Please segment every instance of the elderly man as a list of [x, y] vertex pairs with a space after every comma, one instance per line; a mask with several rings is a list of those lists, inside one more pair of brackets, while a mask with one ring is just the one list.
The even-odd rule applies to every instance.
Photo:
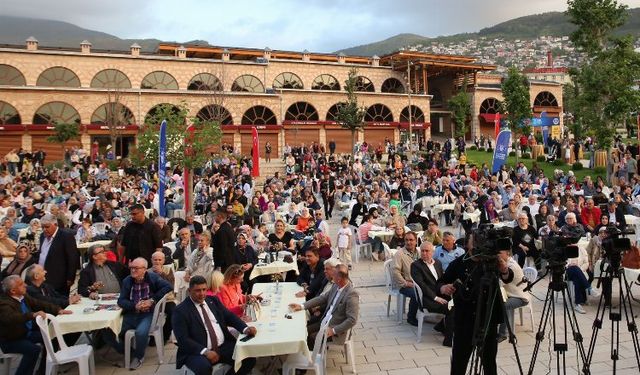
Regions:
[[590, 198], [586, 200], [586, 204], [583, 208], [581, 212], [581, 218], [586, 230], [590, 232], [594, 232], [595, 228], [600, 222], [600, 218], [602, 213], [599, 207], [595, 207], [594, 199]]
[[33, 264], [26, 269], [25, 275], [25, 279], [27, 286], [27, 293], [33, 298], [57, 305], [61, 308], [66, 308], [68, 305], [78, 303], [80, 300], [80, 295], [75, 294], [68, 297], [57, 292], [46, 282], [46, 276], [47, 272], [43, 267], [38, 264]]
[[276, 211], [276, 207], [274, 203], [273, 202], [269, 202], [267, 206], [269, 208], [260, 216], [261, 223], [268, 224], [275, 224], [276, 220], [282, 219], [281, 214]]
[[195, 220], [195, 217], [193, 213], [188, 213], [190, 214], [187, 214], [184, 222], [181, 221], [180, 229], [187, 227], [191, 233], [199, 234], [203, 233], [203, 225]]
[[393, 257], [392, 274], [392, 282], [394, 289], [398, 289], [400, 293], [409, 298], [410, 298], [409, 309], [407, 316], [407, 322], [413, 326], [417, 326], [418, 322], [416, 318], [418, 304], [413, 281], [411, 277], [411, 265], [416, 258], [417, 254], [417, 235], [413, 232], [407, 232], [404, 237], [405, 243], [405, 247], [401, 250], [396, 252]]
[[140, 204], [135, 204], [130, 208], [131, 220], [123, 229], [122, 242], [126, 259], [131, 260], [141, 256], [149, 262], [151, 261], [151, 255], [156, 251], [162, 251], [163, 246], [160, 228], [150, 220], [145, 217], [145, 208]]
[[183, 269], [189, 262], [192, 253], [196, 250], [198, 245], [197, 241], [190, 231], [188, 227], [184, 227], [178, 231], [178, 240], [176, 243], [176, 247], [175, 251], [172, 256], [173, 260], [178, 260], [178, 269]]
[[49, 283], [56, 291], [63, 295], [69, 295], [69, 289], [74, 282], [79, 265], [79, 256], [74, 235], [67, 231], [58, 227], [57, 219], [52, 214], [46, 214], [41, 220], [41, 224], [43, 231], [40, 237], [40, 241], [39, 254], [37, 262], [40, 265], [47, 271]]
[[27, 293], [27, 287], [23, 280], [17, 275], [12, 275], [2, 280], [2, 287], [3, 293], [0, 297], [0, 348], [5, 353], [14, 353], [23, 355], [15, 374], [32, 374], [41, 351], [42, 339], [40, 332], [34, 321], [37, 316], [44, 318], [47, 313], [56, 315], [61, 314], [70, 314], [71, 312], [63, 309], [56, 305], [32, 298]]
[[578, 239], [585, 235], [585, 231], [583, 226], [577, 221], [576, 214], [572, 212], [568, 212], [565, 218], [566, 224], [561, 227], [561, 235], [564, 237], [570, 237], [576, 239]]
[[356, 325], [359, 312], [359, 296], [349, 278], [348, 266], [340, 264], [335, 267], [333, 278], [335, 284], [328, 293], [320, 295], [304, 303], [304, 305], [294, 304], [288, 305], [292, 310], [299, 311], [303, 309], [310, 310], [319, 307], [324, 310], [322, 317], [319, 321], [307, 327], [309, 334], [308, 342], [312, 347], [322, 322], [328, 316], [332, 316], [328, 323], [327, 336], [334, 342], [340, 344], [344, 343], [347, 338], [347, 332]]
[[442, 265], [445, 272], [451, 262], [457, 258], [465, 254], [465, 252], [463, 248], [457, 246], [455, 236], [450, 232], [444, 232], [442, 240], [442, 245], [438, 246], [435, 251], [435, 259], [438, 259]]
[[120, 334], [120, 340], [113, 345], [120, 354], [124, 353], [124, 335], [129, 330], [135, 330], [136, 345], [130, 369], [136, 370], [142, 365], [147, 346], [150, 327], [152, 320], [154, 307], [165, 295], [173, 290], [173, 286], [153, 272], [148, 272], [148, 262], [143, 258], [139, 257], [128, 263], [131, 274], [123, 280], [122, 287], [118, 301], [118, 305], [122, 308], [123, 314], [122, 328]]
[[87, 254], [89, 259], [88, 265], [80, 271], [80, 277], [78, 283], [78, 291], [82, 296], [97, 300], [98, 294], [113, 293], [119, 293], [121, 289], [122, 281], [127, 275], [127, 271], [121, 263], [107, 260], [107, 251], [103, 245], [92, 245], [88, 250]]
[[438, 260], [433, 258], [434, 250], [433, 244], [429, 242], [423, 242], [420, 248], [420, 258], [414, 261], [411, 265], [411, 277], [422, 292], [422, 301], [418, 300], [422, 307], [433, 313], [440, 313], [446, 317], [433, 328], [445, 335], [443, 346], [451, 347], [453, 334], [453, 320], [452, 311], [448, 309], [448, 298], [441, 294], [437, 286], [437, 282], [444, 272], [441, 264]]
[[[173, 286], [175, 285], [175, 279], [172, 266], [165, 267], [165, 254], [162, 252], [155, 252], [152, 256], [152, 268], [148, 271], [156, 274]], [[169, 292], [169, 293], [165, 307], [166, 320], [163, 329], [163, 336], [165, 340], [168, 340], [171, 334], [171, 320], [172, 314], [176, 306], [175, 301], [175, 296], [173, 292]]]
[[160, 228], [161, 236], [163, 243], [171, 242], [172, 240], [171, 235], [172, 237], [172, 228], [167, 225], [166, 220], [165, 218], [161, 216], [157, 216], [154, 220], [155, 224]]

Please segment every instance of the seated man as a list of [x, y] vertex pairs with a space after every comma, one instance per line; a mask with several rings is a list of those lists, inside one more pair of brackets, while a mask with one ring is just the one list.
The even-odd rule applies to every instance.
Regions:
[[582, 224], [578, 223], [576, 214], [572, 212], [568, 212], [565, 217], [565, 224], [561, 228], [561, 235], [564, 237], [569, 237], [573, 238], [577, 241], [578, 240], [585, 235], [585, 230]]
[[[206, 279], [201, 276], [194, 276], [189, 281], [189, 297], [177, 306], [173, 314], [172, 324], [178, 347], [176, 362], [176, 369], [186, 366], [197, 375], [210, 375], [213, 367], [216, 363], [234, 364], [233, 356], [236, 340], [228, 330], [229, 326], [249, 336], [255, 336], [257, 332], [255, 327], [248, 327], [242, 320], [225, 308], [217, 298], [205, 296], [208, 288]], [[242, 361], [242, 365], [237, 372], [230, 370], [227, 374], [245, 375], [250, 373], [256, 362], [255, 358], [247, 358]]]
[[359, 296], [349, 278], [348, 267], [342, 264], [338, 264], [335, 268], [333, 276], [334, 285], [329, 292], [321, 295], [306, 302], [302, 306], [297, 304], [290, 304], [289, 306], [293, 311], [309, 310], [319, 307], [324, 310], [322, 318], [307, 327], [309, 334], [308, 343], [312, 347], [322, 322], [328, 316], [332, 316], [328, 323], [327, 336], [334, 342], [340, 344], [344, 343], [347, 339], [346, 335], [347, 331], [355, 326], [359, 312]]
[[304, 297], [309, 300], [319, 295], [327, 282], [324, 272], [324, 260], [320, 258], [318, 248], [312, 247], [305, 251], [305, 255], [304, 258], [305, 262], [297, 279], [297, 284], [303, 286], [304, 290], [295, 294], [298, 297]]
[[103, 245], [92, 245], [88, 250], [87, 254], [89, 261], [88, 265], [80, 271], [80, 275], [78, 283], [78, 291], [82, 296], [97, 299], [99, 294], [114, 293], [119, 293], [121, 289], [122, 281], [127, 275], [126, 269], [120, 262], [107, 261], [107, 251]]
[[445, 337], [443, 343], [444, 346], [452, 347], [453, 325], [453, 311], [448, 309], [448, 299], [439, 293], [437, 286], [437, 280], [442, 276], [443, 272], [442, 265], [437, 259], [433, 259], [434, 247], [432, 243], [428, 242], [423, 242], [420, 248], [420, 259], [415, 260], [411, 265], [411, 276], [413, 280], [421, 290], [423, 296], [422, 301], [417, 301], [422, 304], [423, 308], [432, 313], [439, 313], [445, 315], [445, 318], [434, 327], [437, 331], [444, 333]]
[[418, 305], [413, 282], [411, 276], [411, 265], [417, 254], [417, 236], [414, 231], [405, 233], [405, 247], [401, 250], [396, 252], [393, 257], [392, 274], [392, 280], [393, 288], [399, 290], [399, 292], [410, 299], [409, 310], [407, 316], [407, 321], [410, 325], [417, 326], [418, 324], [416, 317]]
[[[26, 283], [17, 275], [10, 275], [2, 281], [2, 287], [3, 293], [0, 297], [0, 348], [5, 353], [14, 353], [21, 354], [22, 358], [15, 374], [32, 374], [37, 360], [41, 353], [42, 347], [35, 344], [42, 344], [42, 339], [40, 331], [35, 321], [36, 316], [46, 317], [45, 313], [56, 315], [61, 314], [70, 314], [71, 312], [63, 309], [56, 305], [31, 298], [27, 293]], [[40, 364], [44, 365], [45, 361], [43, 359]]]
[[189, 262], [192, 253], [196, 250], [198, 246], [198, 242], [192, 234], [188, 227], [184, 227], [178, 230], [178, 239], [176, 242], [176, 247], [175, 251], [172, 256], [173, 260], [178, 260], [178, 269], [183, 270]]
[[[515, 334], [514, 323], [514, 310], [520, 307], [525, 306], [530, 302], [530, 298], [529, 293], [523, 291], [526, 286], [527, 288], [527, 283], [523, 282], [524, 276], [522, 268], [519, 265], [511, 256], [511, 252], [507, 250], [503, 250], [498, 253], [498, 256], [507, 263], [507, 267], [514, 273], [514, 282], [505, 283], [501, 280], [500, 284], [504, 289], [508, 298], [504, 303], [507, 314], [507, 322], [502, 322], [499, 327], [498, 342], [502, 342], [508, 338], [507, 325], [508, 322], [511, 332]], [[530, 283], [536, 280], [528, 280]]]
[[165, 295], [173, 290], [173, 286], [156, 274], [148, 271], [148, 264], [145, 258], [135, 258], [129, 265], [132, 274], [123, 280], [118, 304], [122, 309], [123, 319], [120, 340], [116, 343], [111, 343], [120, 354], [124, 353], [124, 334], [131, 329], [135, 330], [135, 337], [136, 345], [129, 369], [137, 369], [143, 364], [155, 304], [162, 299]]
[[59, 293], [48, 284], [46, 282], [46, 272], [43, 267], [37, 264], [33, 264], [26, 269], [25, 275], [25, 279], [27, 286], [27, 292], [30, 297], [56, 305], [63, 309], [67, 307], [68, 305], [78, 303], [81, 297], [76, 294], [70, 296], [66, 296]]
[[455, 236], [450, 232], [446, 232], [443, 234], [442, 245], [436, 248], [434, 257], [439, 260], [442, 266], [445, 272], [451, 262], [457, 258], [465, 254], [465, 250], [462, 248], [457, 246]]

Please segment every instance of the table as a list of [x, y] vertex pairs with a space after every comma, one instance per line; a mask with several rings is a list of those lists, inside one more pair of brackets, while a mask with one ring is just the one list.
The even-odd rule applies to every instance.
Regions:
[[493, 223], [494, 228], [499, 228], [506, 227], [515, 228], [516, 224], [516, 222], [514, 221], [505, 221], [503, 222]]
[[380, 238], [383, 242], [387, 242], [392, 238], [395, 233], [395, 231], [391, 230], [375, 231], [371, 230], [368, 232], [368, 236], [373, 239], [377, 237], [378, 238]]
[[266, 275], [271, 275], [281, 273], [285, 273], [289, 271], [295, 271], [296, 274], [299, 274], [297, 263], [295, 260], [291, 263], [287, 263], [282, 260], [278, 260], [274, 262], [268, 264], [262, 263], [257, 264], [253, 267], [249, 278], [253, 279], [259, 276]]
[[[97, 304], [106, 305], [117, 305], [117, 299], [103, 301], [102, 299], [98, 301], [82, 297], [79, 303], [68, 306], [66, 309], [74, 313], [67, 315], [60, 315], [56, 317], [58, 323], [60, 328], [60, 333], [64, 334], [76, 332], [85, 332], [108, 328], [112, 330], [116, 335], [120, 334], [122, 323], [122, 310], [101, 310], [90, 313], [84, 313], [84, 308], [93, 307]], [[101, 299], [105, 295], [100, 295]]]
[[463, 214], [463, 220], [469, 220], [473, 223], [480, 223], [481, 211], [477, 209], [475, 211], [470, 213], [465, 211]]
[[453, 204], [438, 204], [432, 207], [432, 215], [435, 216], [439, 215], [440, 213], [444, 211], [449, 210], [453, 211], [455, 206], [455, 204], [451, 203]]
[[[640, 269], [638, 269], [624, 268], [624, 272], [628, 283], [630, 287], [632, 287], [638, 279], [640, 275]], [[594, 278], [598, 278], [600, 277], [602, 272], [601, 269], [601, 265], [602, 261], [601, 259], [596, 262], [596, 263], [594, 267]]]
[[[295, 297], [295, 293], [303, 289], [298, 284], [290, 282], [280, 282], [276, 292], [276, 283], [260, 283], [254, 284], [252, 294], [262, 293], [263, 298], [270, 300], [270, 305], [261, 307], [260, 313], [256, 322], [246, 323], [257, 328], [257, 335], [247, 342], [237, 341], [233, 357], [236, 371], [240, 368], [242, 360], [248, 358], [283, 355], [298, 353], [310, 357], [307, 345], [306, 313], [304, 310], [293, 313], [289, 312], [288, 304], [292, 303], [303, 304], [305, 301], [304, 297], [300, 298]], [[285, 319], [286, 314], [290, 315], [293, 319]]]

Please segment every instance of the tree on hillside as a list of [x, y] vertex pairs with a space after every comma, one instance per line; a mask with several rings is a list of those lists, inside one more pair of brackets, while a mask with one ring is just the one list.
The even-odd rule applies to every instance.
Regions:
[[451, 112], [451, 117], [452, 121], [455, 125], [455, 137], [465, 137], [468, 129], [467, 125], [469, 117], [471, 116], [471, 105], [469, 97], [466, 91], [467, 83], [466, 78], [459, 92], [448, 100], [448, 107]]
[[355, 132], [364, 127], [364, 117], [366, 113], [366, 108], [359, 106], [356, 92], [358, 72], [356, 68], [352, 68], [349, 72], [347, 80], [345, 82], [345, 89], [347, 96], [347, 101], [338, 103], [337, 108], [337, 112], [335, 116], [335, 121], [343, 128], [351, 130], [352, 144], [356, 145], [355, 136]]
[[78, 139], [80, 135], [79, 129], [79, 125], [74, 123], [55, 123], [54, 126], [54, 134], [48, 137], [47, 141], [51, 143], [55, 143], [59, 144], [62, 150], [62, 155], [64, 155], [65, 144], [69, 141]]
[[531, 104], [529, 88], [529, 83], [526, 77], [515, 67], [509, 68], [507, 77], [503, 79], [501, 87], [504, 98], [503, 104], [503, 110], [506, 114], [506, 118], [516, 144], [516, 149], [519, 149], [518, 135], [528, 135], [530, 132], [530, 120], [532, 116]]

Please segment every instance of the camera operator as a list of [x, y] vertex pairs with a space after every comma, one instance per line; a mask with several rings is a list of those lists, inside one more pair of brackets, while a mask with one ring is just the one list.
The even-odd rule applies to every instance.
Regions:
[[[441, 294], [453, 296], [456, 312], [454, 316], [454, 339], [452, 352], [451, 375], [461, 375], [466, 373], [467, 363], [474, 347], [472, 342], [476, 317], [477, 298], [480, 294], [479, 283], [485, 272], [480, 255], [474, 256], [473, 242], [477, 234], [475, 233], [469, 238], [468, 253], [452, 261], [446, 271], [438, 282], [438, 289]], [[491, 321], [482, 323], [487, 327], [482, 358], [484, 374], [489, 375], [497, 374], [496, 358], [497, 352], [497, 325], [503, 321], [503, 315], [498, 298], [491, 299], [486, 303], [494, 303], [491, 307]], [[507, 265], [506, 261], [494, 255], [500, 280], [507, 284], [513, 281], [514, 273]], [[498, 244], [496, 251], [510, 250], [510, 241], [505, 241], [509, 244]], [[477, 245], [483, 245], [479, 240]]]

